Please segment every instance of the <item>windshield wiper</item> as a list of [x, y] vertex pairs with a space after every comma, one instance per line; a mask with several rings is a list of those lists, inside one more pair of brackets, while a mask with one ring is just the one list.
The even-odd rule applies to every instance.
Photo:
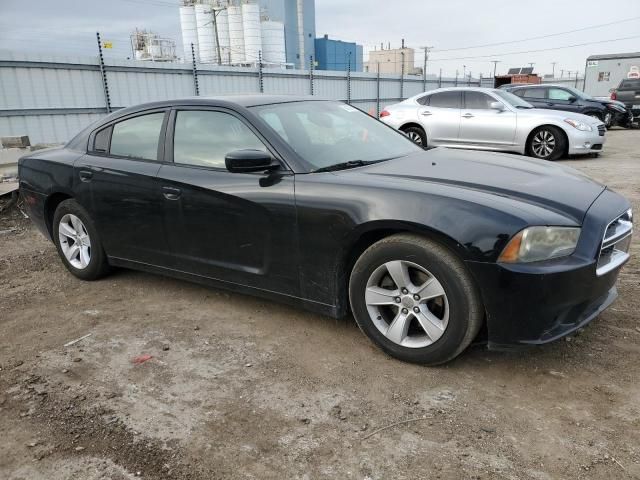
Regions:
[[352, 168], [358, 167], [377, 162], [366, 162], [362, 160], [353, 160], [351, 161], [343, 162], [313, 170], [312, 173], [326, 172], [342, 170]]

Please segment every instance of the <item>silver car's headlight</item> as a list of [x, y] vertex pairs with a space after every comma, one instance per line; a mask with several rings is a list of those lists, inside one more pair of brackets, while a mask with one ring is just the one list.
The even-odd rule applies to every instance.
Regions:
[[546, 260], [570, 255], [574, 252], [577, 245], [581, 229], [573, 227], [554, 227], [537, 226], [526, 228], [514, 236], [503, 250], [498, 260], [499, 262], [508, 263], [525, 263]]
[[571, 119], [565, 119], [564, 121], [575, 128], [581, 131], [592, 131], [592, 127], [589, 125], [585, 123]]

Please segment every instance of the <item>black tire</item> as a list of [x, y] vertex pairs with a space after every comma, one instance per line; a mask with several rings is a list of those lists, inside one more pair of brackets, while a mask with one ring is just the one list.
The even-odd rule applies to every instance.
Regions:
[[[351, 273], [349, 285], [349, 294], [352, 311], [359, 327], [373, 342], [389, 355], [406, 362], [429, 365], [438, 365], [451, 360], [464, 351], [478, 334], [484, 319], [484, 310], [479, 292], [470, 274], [460, 259], [447, 248], [438, 243], [424, 237], [412, 234], [396, 234], [379, 241], [367, 249], [357, 261]], [[394, 261], [405, 261], [418, 265], [426, 270], [439, 282], [446, 295], [448, 307], [448, 322], [441, 337], [429, 345], [417, 348], [404, 346], [387, 338], [375, 323], [369, 312], [365, 298], [368, 282], [383, 265]], [[381, 322], [379, 315], [376, 321]]]
[[[534, 130], [529, 137], [526, 147], [527, 155], [544, 160], [554, 161], [560, 159], [568, 149], [568, 142], [565, 134], [560, 128], [552, 126], [543, 126]], [[549, 152], [539, 148], [538, 139], [542, 140], [542, 138], [550, 138], [549, 135], [553, 138], [553, 149]]]
[[421, 127], [413, 126], [408, 127], [401, 129], [412, 141], [418, 145], [423, 148], [427, 148], [427, 137], [425, 131]]
[[[56, 209], [53, 218], [53, 239], [61, 259], [66, 268], [75, 276], [83, 280], [96, 280], [106, 275], [109, 271], [108, 261], [96, 229], [87, 211], [73, 199], [69, 199], [60, 203]], [[90, 259], [86, 267], [82, 268], [78, 268], [70, 263], [64, 253], [60, 238], [59, 231], [61, 221], [66, 214], [73, 215], [80, 219], [85, 228], [90, 240]]]

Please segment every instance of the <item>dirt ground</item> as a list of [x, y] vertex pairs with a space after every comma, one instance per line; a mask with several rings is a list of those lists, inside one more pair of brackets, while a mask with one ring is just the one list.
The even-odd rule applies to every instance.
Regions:
[[[144, 273], [122, 270], [99, 282], [86, 283], [72, 277], [61, 264], [54, 248], [15, 209], [0, 216], [0, 478], [32, 480], [93, 479], [416, 479], [640, 479], [640, 236], [636, 235], [632, 249], [633, 259], [619, 275], [619, 300], [577, 337], [541, 348], [515, 353], [495, 353], [476, 345], [445, 367], [431, 368], [405, 364], [385, 356], [362, 335], [352, 320], [338, 321], [282, 305]], [[607, 148], [602, 157], [564, 161], [626, 195], [640, 213], [640, 131], [610, 131]], [[152, 358], [136, 365], [134, 357], [151, 354]], [[88, 334], [92, 335], [67, 348], [65, 343]]]

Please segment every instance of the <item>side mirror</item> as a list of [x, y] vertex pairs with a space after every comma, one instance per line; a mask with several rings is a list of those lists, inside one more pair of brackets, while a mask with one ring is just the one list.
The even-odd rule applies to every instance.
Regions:
[[503, 111], [504, 111], [505, 108], [502, 102], [496, 101], [494, 101], [490, 103], [490, 108], [494, 110]]
[[574, 96], [570, 96], [568, 99], [569, 102], [572, 103], [576, 102], [577, 100], [578, 99]]
[[228, 153], [225, 157], [225, 163], [227, 170], [233, 173], [242, 173], [261, 172], [278, 168], [279, 166], [274, 160], [270, 154], [264, 151], [258, 150], [246, 149], [244, 150], [238, 150]]

